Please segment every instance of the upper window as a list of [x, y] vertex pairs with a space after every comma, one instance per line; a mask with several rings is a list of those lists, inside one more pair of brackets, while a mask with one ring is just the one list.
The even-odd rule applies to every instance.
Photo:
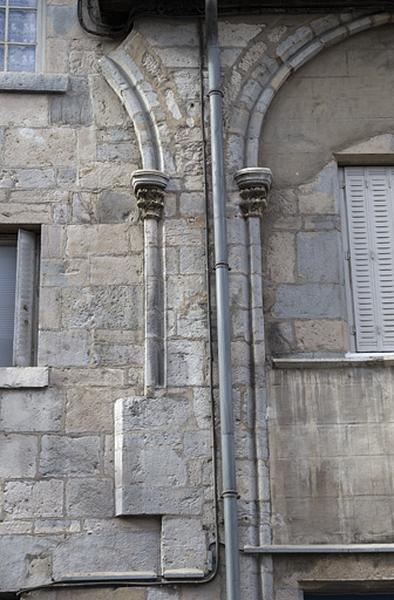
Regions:
[[349, 261], [349, 279], [351, 286], [351, 300], [354, 324], [355, 348], [358, 352], [379, 352], [394, 351], [394, 167], [349, 167], [344, 169], [344, 186], [348, 219]]
[[30, 366], [34, 364], [35, 356], [35, 329], [37, 301], [38, 261], [38, 241], [37, 234], [33, 232], [19, 229], [16, 234], [0, 234], [0, 367], [13, 366]]
[[32, 72], [36, 71], [37, 57], [38, 0], [0, 0], [0, 71], [13, 71]]

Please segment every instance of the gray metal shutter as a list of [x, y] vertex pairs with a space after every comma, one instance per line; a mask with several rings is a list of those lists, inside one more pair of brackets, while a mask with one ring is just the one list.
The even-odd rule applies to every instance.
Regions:
[[12, 366], [14, 323], [15, 295], [16, 269], [16, 248], [15, 244], [1, 244], [0, 247], [0, 367]]
[[18, 229], [17, 250], [16, 284], [15, 293], [15, 310], [14, 333], [13, 362], [13, 366], [29, 366], [33, 365], [34, 316], [36, 288], [36, 235], [29, 231]]
[[349, 222], [349, 232], [351, 259], [351, 280], [352, 284], [356, 333], [356, 347], [359, 352], [378, 351], [394, 351], [394, 220], [392, 183], [394, 171], [391, 167], [352, 167], [345, 169], [345, 183]]

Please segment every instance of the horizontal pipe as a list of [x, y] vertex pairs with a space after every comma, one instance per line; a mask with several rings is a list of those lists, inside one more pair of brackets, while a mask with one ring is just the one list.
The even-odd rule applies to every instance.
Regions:
[[357, 553], [394, 553], [394, 543], [370, 544], [364, 543], [362, 544], [319, 544], [297, 545], [275, 545], [253, 546], [244, 546], [243, 552], [249, 554], [334, 554]]
[[142, 572], [116, 573], [78, 574], [65, 576], [61, 579], [44, 584], [23, 588], [17, 592], [18, 597], [24, 594], [36, 591], [43, 591], [52, 590], [58, 588], [120, 587], [130, 587], [135, 586], [142, 587], [161, 586], [179, 584], [200, 584], [207, 583], [213, 579], [216, 574], [216, 570], [212, 570], [207, 576], [201, 577], [201, 573], [192, 573], [190, 570], [187, 574], [181, 573], [179, 578], [162, 576], [158, 576], [153, 572]]

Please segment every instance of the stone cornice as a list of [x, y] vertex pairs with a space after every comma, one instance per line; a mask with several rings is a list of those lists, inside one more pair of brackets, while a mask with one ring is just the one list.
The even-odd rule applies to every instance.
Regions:
[[267, 199], [272, 183], [272, 173], [269, 168], [259, 167], [248, 167], [238, 171], [235, 175], [235, 180], [239, 188], [241, 198], [240, 207], [245, 218], [255, 216], [261, 217], [267, 204]]

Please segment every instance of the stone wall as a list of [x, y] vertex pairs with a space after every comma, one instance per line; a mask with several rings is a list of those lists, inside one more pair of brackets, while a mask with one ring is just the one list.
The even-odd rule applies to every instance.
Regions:
[[[157, 585], [101, 589], [49, 589], [23, 594], [34, 600], [114, 599], [123, 600], [187, 600], [224, 597], [221, 561], [217, 578], [205, 585], [187, 583], [188, 579], [213, 577], [217, 550], [222, 540], [222, 514], [215, 515], [215, 473], [212, 418], [211, 369], [216, 384], [216, 360], [211, 364], [210, 331], [215, 352], [215, 322], [210, 322], [208, 280], [213, 269], [206, 246], [206, 196], [204, 167], [210, 166], [202, 129], [206, 125], [205, 70], [201, 72], [199, 23], [141, 19], [125, 41], [111, 42], [90, 37], [78, 26], [75, 0], [48, 0], [46, 36], [47, 72], [69, 75], [67, 93], [1, 93], [0, 230], [20, 225], [41, 227], [41, 264], [38, 365], [49, 365], [49, 387], [2, 389], [0, 396], [0, 499], [0, 594], [61, 579], [65, 575], [119, 573], [155, 579]], [[390, 369], [272, 372], [266, 387], [265, 341], [270, 354], [342, 353], [348, 346], [335, 166], [331, 154], [375, 137], [386, 154], [392, 146], [391, 70], [392, 26], [363, 33], [324, 52], [294, 75], [295, 64], [332, 41], [387, 22], [390, 16], [354, 20], [355, 15], [304, 16], [284, 15], [223, 20], [220, 25], [225, 93], [233, 369], [241, 546], [272, 542], [388, 541], [391, 535], [385, 519], [392, 501], [390, 427]], [[257, 217], [245, 218], [233, 177], [237, 169], [251, 165], [244, 159], [249, 121], [259, 121], [252, 107], [266, 90], [271, 98], [286, 78], [290, 78], [271, 106], [260, 143], [260, 165], [273, 168], [274, 186], [263, 221], [263, 244]], [[290, 567], [283, 559], [261, 561], [242, 552], [242, 594], [249, 598], [297, 595], [309, 566], [301, 561]], [[161, 337], [163, 379], [160, 385], [146, 385], [148, 262], [152, 246], [157, 254], [161, 327], [153, 332]], [[159, 170], [168, 176], [162, 217], [152, 229], [142, 222], [131, 189], [131, 174], [139, 168]], [[325, 570], [317, 559], [310, 578], [342, 576], [337, 559], [326, 560]], [[264, 260], [266, 339], [262, 307], [262, 256]], [[353, 577], [362, 579], [365, 562], [351, 566]], [[361, 466], [366, 462], [372, 471], [367, 486]], [[371, 580], [381, 567], [368, 563]]]
[[[389, 65], [394, 49], [391, 25], [373, 31], [365, 32], [322, 52], [291, 77], [275, 98], [267, 115], [262, 135], [261, 163], [271, 168], [274, 175], [274, 185], [264, 223], [266, 249], [265, 256], [265, 303], [270, 334], [268, 341], [271, 352], [275, 355], [290, 353], [336, 353], [348, 350], [350, 345], [344, 278], [344, 253], [341, 233], [345, 226], [340, 210], [340, 194], [337, 162], [332, 159], [358, 143], [392, 133], [393, 108], [391, 101], [392, 74]], [[358, 149], [360, 154], [382, 154], [389, 151], [388, 146], [366, 143]]]
[[[5, 231], [21, 225], [41, 230], [41, 248], [38, 327], [38, 366], [49, 366], [49, 386], [9, 389], [12, 372], [0, 393], [1, 516], [0, 529], [0, 593], [57, 581], [68, 575], [139, 573], [152, 580], [172, 571], [181, 578], [204, 577], [213, 558], [207, 551], [215, 541], [214, 533], [211, 412], [204, 234], [205, 202], [203, 176], [197, 24], [185, 24], [183, 41], [174, 38], [175, 25], [161, 26], [147, 23], [145, 29], [126, 42], [127, 55], [135, 60], [133, 76], [139, 67], [144, 74], [142, 97], [152, 106], [152, 115], [171, 133], [163, 150], [166, 170], [171, 179], [164, 206], [165, 223], [159, 225], [163, 256], [164, 301], [166, 309], [164, 361], [167, 389], [150, 390], [144, 433], [138, 441], [148, 440], [148, 450], [140, 457], [141, 472], [135, 469], [135, 454], [127, 454], [119, 485], [130, 499], [127, 511], [116, 507], [114, 455], [115, 437], [114, 406], [121, 398], [144, 398], [145, 337], [144, 286], [144, 228], [131, 187], [131, 174], [145, 165], [146, 151], [134, 128], [130, 105], [139, 93], [134, 87], [120, 100], [107, 81], [103, 56], [112, 56], [117, 43], [89, 36], [78, 26], [76, 1], [48, 0], [46, 14], [46, 72], [67, 75], [67, 92], [50, 94], [36, 87], [32, 93], [1, 93], [0, 118], [2, 127], [0, 227]], [[183, 486], [183, 505], [193, 509], [175, 509], [174, 485]], [[130, 420], [118, 427], [131, 433], [135, 446], [138, 442]], [[169, 434], [169, 404], [173, 405], [173, 436]], [[129, 481], [142, 483], [139, 493], [127, 487]], [[176, 42], [187, 48], [179, 63]], [[146, 90], [151, 80], [157, 99]], [[139, 590], [135, 597], [147, 597]]]
[[[130, 189], [130, 173], [140, 162], [134, 129], [126, 112], [98, 70], [98, 60], [112, 45], [85, 35], [77, 23], [76, 2], [48, 2], [46, 16], [46, 72], [68, 75], [68, 88], [65, 94], [29, 93], [0, 93], [0, 114], [2, 143], [0, 223], [2, 232], [15, 225], [41, 227], [41, 240], [38, 365], [50, 365], [50, 387], [39, 389], [2, 389], [0, 394], [1, 516], [1, 559], [0, 590], [9, 591], [44, 582], [68, 572], [86, 570], [156, 569], [160, 523], [156, 520], [122, 523], [112, 518], [114, 514], [113, 451], [113, 402], [133, 386], [141, 385], [143, 364], [142, 235]], [[116, 554], [104, 549], [117, 547]]]

